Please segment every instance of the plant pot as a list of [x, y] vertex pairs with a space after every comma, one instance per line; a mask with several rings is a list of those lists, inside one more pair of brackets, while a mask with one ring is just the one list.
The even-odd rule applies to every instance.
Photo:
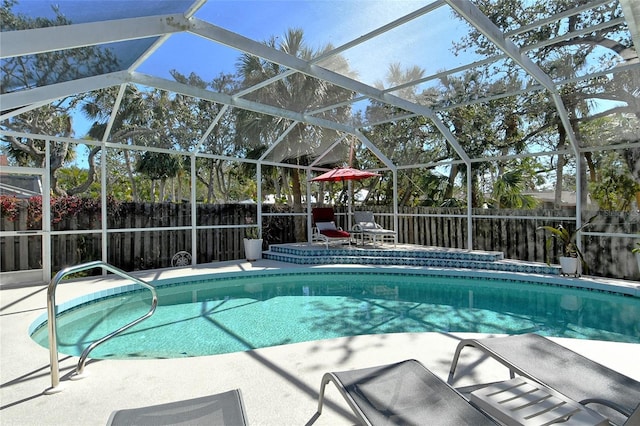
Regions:
[[566, 275], [571, 275], [578, 276], [578, 272], [579, 260], [577, 257], [559, 257], [560, 265], [561, 265], [562, 273]]
[[245, 238], [244, 240], [245, 256], [248, 261], [252, 261], [257, 260], [262, 258], [262, 247], [263, 239], [249, 239]]
[[635, 253], [636, 260], [637, 262], [639, 272], [640, 270], [640, 253]]

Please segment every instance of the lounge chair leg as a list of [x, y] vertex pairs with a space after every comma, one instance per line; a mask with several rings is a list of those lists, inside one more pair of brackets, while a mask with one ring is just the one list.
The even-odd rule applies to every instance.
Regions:
[[[450, 385], [452, 385], [455, 372], [459, 358], [462, 349], [468, 346], [473, 347], [479, 350], [483, 350], [474, 345], [473, 338], [468, 340], [462, 340], [456, 348], [452, 362], [447, 382]], [[511, 379], [515, 378], [515, 372], [511, 368], [507, 367], [509, 369], [510, 377]]]
[[451, 365], [450, 370], [447, 381], [448, 384], [451, 385], [453, 384], [453, 380], [459, 359], [460, 353], [464, 346], [460, 343], [456, 348], [456, 349]]
[[306, 426], [311, 426], [320, 416], [322, 412], [324, 396], [326, 386], [331, 379], [331, 375], [328, 373], [323, 376], [320, 389], [319, 395], [318, 406], [317, 411], [305, 425]]
[[331, 376], [325, 374], [323, 377], [321, 384], [319, 395], [318, 405], [317, 412], [317, 416], [321, 415], [323, 406], [324, 395], [326, 386], [329, 382], [331, 380]]

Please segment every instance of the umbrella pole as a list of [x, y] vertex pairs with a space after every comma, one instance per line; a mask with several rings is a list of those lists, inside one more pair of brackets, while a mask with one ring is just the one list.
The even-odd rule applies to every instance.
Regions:
[[[348, 182], [348, 209], [347, 226], [347, 230], [352, 230], [351, 222], [352, 224], [352, 213], [353, 195], [353, 191], [352, 182], [350, 179]], [[349, 168], [353, 167], [354, 145], [354, 140], [352, 139], [350, 144], [349, 161]]]
[[352, 182], [350, 179], [348, 182], [348, 187], [347, 191], [348, 201], [347, 227], [347, 231], [352, 229], [351, 222], [352, 224], [352, 207], [353, 199]]

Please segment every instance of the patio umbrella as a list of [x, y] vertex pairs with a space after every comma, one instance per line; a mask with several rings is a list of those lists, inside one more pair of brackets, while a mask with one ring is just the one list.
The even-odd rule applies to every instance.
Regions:
[[336, 168], [320, 175], [310, 180], [315, 182], [324, 181], [331, 181], [335, 182], [337, 181], [358, 180], [373, 177], [377, 177], [381, 176], [380, 174], [348, 167], [343, 167], [341, 168]]
[[[344, 185], [345, 181], [366, 179], [372, 177], [378, 177], [382, 175], [369, 171], [356, 169], [351, 167], [339, 167], [324, 173], [310, 180], [313, 182], [319, 182], [323, 181], [330, 182], [337, 182], [342, 181]], [[352, 200], [349, 196], [348, 209], [348, 213], [349, 227], [351, 222]]]

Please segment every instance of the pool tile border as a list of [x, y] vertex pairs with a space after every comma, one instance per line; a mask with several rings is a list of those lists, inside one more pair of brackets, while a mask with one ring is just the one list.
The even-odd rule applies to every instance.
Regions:
[[504, 261], [503, 253], [495, 252], [471, 252], [459, 250], [384, 250], [372, 248], [353, 249], [335, 248], [337, 249], [292, 247], [288, 245], [271, 245], [269, 251], [263, 252], [265, 259], [302, 265], [352, 264], [439, 267], [491, 270], [524, 273], [536, 273], [552, 275], [560, 275], [560, 266], [526, 262]]

